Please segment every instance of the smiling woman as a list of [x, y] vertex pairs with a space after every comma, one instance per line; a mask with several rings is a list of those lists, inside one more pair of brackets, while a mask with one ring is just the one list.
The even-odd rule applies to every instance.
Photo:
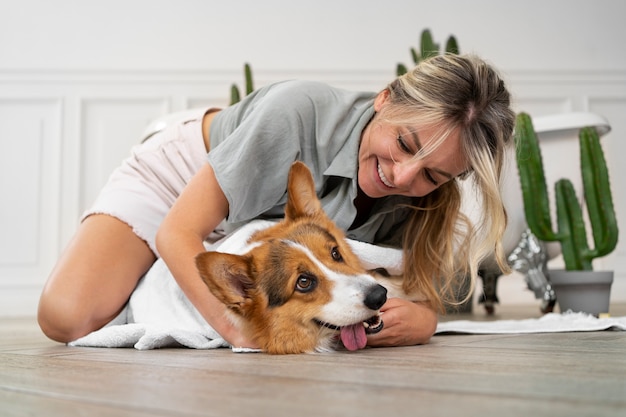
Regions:
[[[410, 184], [412, 195], [421, 197], [416, 204], [416, 209], [408, 223], [404, 237], [405, 261], [405, 288], [421, 288], [438, 307], [438, 302], [453, 299], [451, 293], [455, 276], [470, 276], [473, 289], [478, 264], [485, 257], [493, 253], [502, 271], [510, 270], [503, 259], [501, 240], [506, 224], [506, 215], [500, 195], [499, 187], [505, 149], [510, 140], [514, 124], [514, 113], [510, 107], [510, 96], [502, 80], [494, 69], [475, 56], [442, 55], [423, 61], [411, 71], [392, 82], [387, 89], [378, 95], [380, 114], [376, 115], [370, 128], [378, 121], [381, 131], [387, 130], [387, 149], [377, 148], [376, 175], [385, 187]], [[472, 224], [459, 212], [460, 197], [457, 180], [472, 178], [481, 194], [484, 210], [477, 224]], [[391, 143], [392, 138], [398, 142], [395, 148]], [[406, 170], [407, 181], [401, 181]], [[431, 281], [416, 277], [431, 277]]]
[[[231, 229], [257, 218], [277, 218], [285, 216], [286, 184], [290, 167], [296, 159], [305, 163], [312, 173], [316, 193], [326, 214], [352, 239], [404, 248], [404, 291], [423, 294], [421, 303], [391, 297], [382, 307], [386, 323], [382, 331], [366, 336], [370, 347], [426, 343], [436, 329], [437, 312], [449, 298], [448, 290], [459, 276], [475, 279], [480, 259], [494, 253], [505, 271], [500, 242], [506, 219], [498, 188], [504, 148], [511, 135], [514, 121], [507, 90], [495, 70], [475, 56], [442, 55], [426, 60], [379, 92], [353, 92], [311, 81], [282, 81], [258, 89], [238, 103], [224, 109], [210, 109], [158, 133], [132, 151], [133, 155], [114, 172], [93, 208], [86, 212], [77, 234], [51, 274], [40, 301], [39, 318], [43, 331], [55, 340], [68, 341], [95, 330], [117, 315], [145, 271], [161, 255], [187, 297], [211, 326], [233, 345], [253, 347], [258, 344], [255, 338], [224, 317], [225, 305], [213, 296], [200, 279], [193, 257], [204, 251], [203, 240], [217, 228]], [[471, 176], [483, 194], [485, 211], [479, 224], [469, 224], [460, 212], [459, 177]]]

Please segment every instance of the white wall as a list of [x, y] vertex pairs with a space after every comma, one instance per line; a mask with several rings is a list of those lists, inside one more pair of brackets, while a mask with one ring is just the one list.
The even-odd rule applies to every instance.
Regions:
[[[112, 168], [126, 155], [150, 119], [171, 111], [208, 104], [226, 105], [230, 83], [241, 82], [243, 61], [252, 63], [257, 85], [285, 78], [317, 79], [348, 88], [380, 89], [393, 77], [396, 62], [410, 63], [409, 47], [417, 44], [421, 29], [430, 28], [437, 41], [442, 42], [451, 34], [457, 35], [462, 52], [476, 52], [501, 68], [515, 96], [516, 108], [537, 115], [575, 111], [594, 111], [608, 118], [614, 130], [603, 140], [611, 172], [619, 224], [626, 225], [625, 165], [620, 163], [620, 155], [626, 155], [626, 56], [624, 52], [626, 3], [621, 0], [527, 0], [523, 2], [444, 0], [320, 0], [308, 1], [110, 0], [103, 2], [76, 0], [3, 0], [0, 4], [0, 191], [0, 314], [34, 314], [38, 294], [54, 261], [72, 234], [81, 211], [88, 205]], [[616, 252], [598, 262], [600, 267], [617, 270], [612, 301], [626, 301], [626, 245], [623, 238]], [[500, 297], [502, 303], [535, 302], [519, 278], [501, 278]]]

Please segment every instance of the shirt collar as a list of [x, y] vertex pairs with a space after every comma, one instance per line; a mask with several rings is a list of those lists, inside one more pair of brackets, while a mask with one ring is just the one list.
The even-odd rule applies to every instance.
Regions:
[[351, 134], [325, 171], [324, 176], [339, 176], [356, 180], [358, 171], [358, 155], [362, 132], [370, 121], [374, 113], [373, 103], [363, 113], [352, 130]]

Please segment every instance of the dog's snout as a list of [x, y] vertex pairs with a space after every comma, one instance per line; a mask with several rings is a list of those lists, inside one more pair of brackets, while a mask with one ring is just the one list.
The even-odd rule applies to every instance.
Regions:
[[387, 289], [377, 283], [368, 290], [364, 300], [364, 304], [369, 308], [373, 310], [378, 310], [383, 306], [387, 299]]

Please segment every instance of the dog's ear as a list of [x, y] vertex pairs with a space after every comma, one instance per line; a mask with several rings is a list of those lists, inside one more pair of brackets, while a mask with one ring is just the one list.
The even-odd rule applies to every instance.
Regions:
[[299, 161], [297, 161], [292, 164], [289, 174], [288, 185], [288, 200], [285, 209], [285, 217], [292, 220], [304, 216], [314, 216], [322, 212], [321, 204], [316, 194], [314, 181], [311, 172], [305, 164]]
[[197, 268], [202, 279], [216, 298], [236, 312], [243, 315], [246, 308], [251, 302], [250, 293], [255, 287], [254, 281], [250, 273], [249, 262], [247, 258], [243, 256], [236, 255], [217, 252], [205, 252], [196, 256], [195, 260]]

